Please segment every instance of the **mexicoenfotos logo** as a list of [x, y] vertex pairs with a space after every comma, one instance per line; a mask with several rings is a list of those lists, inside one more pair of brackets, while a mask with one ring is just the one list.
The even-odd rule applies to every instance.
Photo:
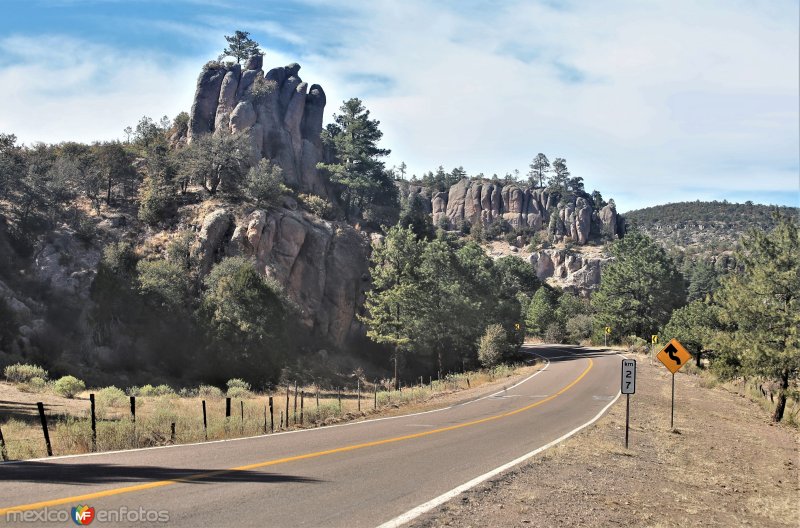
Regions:
[[71, 517], [76, 525], [83, 526], [91, 524], [95, 517], [95, 509], [86, 505], [79, 505], [72, 508], [71, 511]]

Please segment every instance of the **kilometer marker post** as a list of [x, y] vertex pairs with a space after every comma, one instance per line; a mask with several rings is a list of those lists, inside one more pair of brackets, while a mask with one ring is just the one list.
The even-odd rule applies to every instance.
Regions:
[[630, 395], [635, 393], [636, 364], [636, 360], [630, 359], [622, 359], [621, 384], [621, 393], [626, 395], [626, 416], [625, 439], [625, 448], [628, 449], [630, 410]]

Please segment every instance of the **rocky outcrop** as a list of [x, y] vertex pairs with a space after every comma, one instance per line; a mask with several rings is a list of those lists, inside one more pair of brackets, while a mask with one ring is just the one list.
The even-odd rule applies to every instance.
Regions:
[[321, 86], [304, 83], [298, 75], [301, 66], [295, 64], [271, 69], [265, 75], [262, 69], [263, 57], [250, 57], [245, 66], [214, 63], [207, 64], [198, 78], [189, 124], [188, 142], [205, 134], [220, 134], [243, 133], [249, 136], [254, 163], [261, 158], [270, 158], [282, 168], [285, 183], [301, 191], [329, 197], [326, 180], [318, 172], [316, 164], [322, 160], [322, 144], [320, 140], [326, 96]]
[[504, 185], [496, 181], [471, 180], [464, 178], [444, 192], [435, 192], [430, 199], [431, 212], [435, 226], [444, 222], [454, 229], [466, 224], [474, 225], [479, 222], [486, 226], [499, 220], [506, 221], [515, 229], [532, 229], [537, 231], [547, 227], [553, 240], [560, 241], [565, 237], [570, 237], [573, 242], [582, 245], [586, 244], [593, 233], [597, 234], [605, 223], [614, 227], [607, 230], [611, 237], [620, 237], [624, 232], [624, 220], [617, 214], [612, 202], [601, 211], [593, 210], [591, 199], [587, 195], [570, 197], [565, 203], [556, 192], [541, 188], [529, 188], [514, 184]]
[[213, 263], [224, 255], [239, 255], [251, 258], [256, 269], [283, 285], [291, 299], [300, 307], [302, 320], [314, 333], [340, 346], [349, 340], [364, 333], [355, 316], [363, 301], [364, 293], [368, 285], [369, 243], [363, 234], [348, 225], [328, 222], [296, 210], [280, 208], [275, 210], [255, 210], [243, 219], [237, 220], [226, 210], [217, 210], [207, 215], [201, 229], [198, 250], [201, 260], [201, 271], [204, 262]]
[[544, 249], [533, 253], [530, 257], [530, 262], [539, 279], [545, 281], [569, 291], [583, 295], [587, 295], [599, 287], [602, 268], [613, 258], [601, 256], [590, 256], [572, 252], [564, 249]]
[[601, 209], [598, 214], [598, 218], [602, 225], [602, 232], [605, 234], [615, 238], [623, 236], [625, 232], [625, 225], [624, 218], [616, 212], [615, 202], [612, 198], [606, 206]]

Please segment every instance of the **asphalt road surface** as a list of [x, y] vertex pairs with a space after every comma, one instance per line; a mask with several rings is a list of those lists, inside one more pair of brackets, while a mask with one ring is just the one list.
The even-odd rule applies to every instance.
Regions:
[[570, 433], [598, 417], [615, 399], [619, 393], [620, 356], [577, 347], [528, 347], [533, 352], [548, 359], [547, 367], [517, 385], [442, 409], [414, 415], [373, 420], [246, 439], [201, 444], [0, 464], [0, 524], [23, 518], [9, 510], [25, 511], [27, 521], [55, 520], [76, 505], [93, 506], [98, 526], [103, 515], [123, 516], [115, 525], [142, 526], [136, 521], [143, 516], [149, 526], [168, 519], [169, 526], [280, 526], [370, 527], [401, 524], [428, 507], [458, 493], [458, 489]]

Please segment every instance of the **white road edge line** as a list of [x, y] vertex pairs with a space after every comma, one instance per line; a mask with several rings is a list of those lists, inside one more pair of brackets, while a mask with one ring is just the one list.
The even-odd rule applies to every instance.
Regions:
[[615, 398], [610, 402], [596, 415], [589, 421], [560, 437], [522, 456], [473, 479], [461, 485], [378, 526], [377, 528], [397, 528], [442, 504], [456, 497], [460, 494], [517, 465], [569, 438], [583, 429], [591, 425], [603, 416], [608, 409], [619, 399], [622, 393], [618, 392]]
[[546, 370], [550, 365], [550, 361], [543, 356], [531, 352], [531, 354], [542, 358], [546, 363], [543, 368], [515, 384], [492, 394], [487, 395], [477, 399], [440, 408], [416, 413], [349, 422], [310, 429], [304, 429], [228, 439], [196, 442], [192, 443], [108, 451], [48, 457], [32, 459], [5, 461], [0, 461], [0, 468], [4, 465], [24, 464], [30, 462], [42, 462], [55, 460], [88, 457], [164, 449], [174, 449], [197, 446], [211, 445], [219, 443], [244, 441], [290, 434], [307, 433], [341, 427], [353, 426], [381, 421], [399, 419], [439, 412], [466, 405], [501, 394], [526, 382]]

